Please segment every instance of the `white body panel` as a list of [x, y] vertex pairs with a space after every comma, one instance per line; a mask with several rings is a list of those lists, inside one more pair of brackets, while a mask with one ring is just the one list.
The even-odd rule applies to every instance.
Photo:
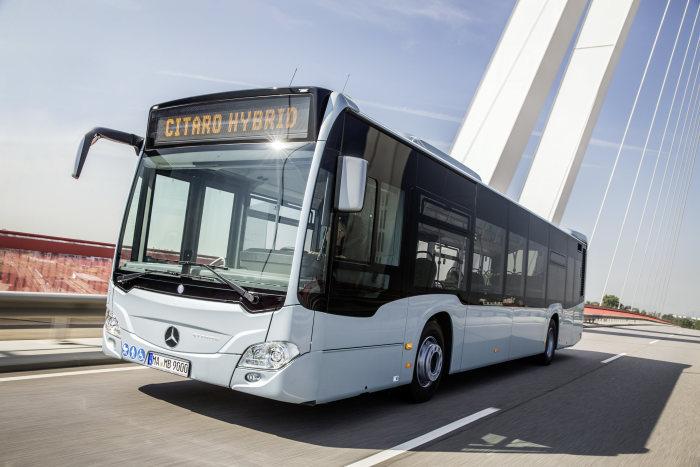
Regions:
[[[410, 383], [413, 377], [413, 367], [406, 368], [406, 362], [413, 364], [421, 333], [426, 323], [438, 314], [449, 318], [451, 329], [450, 374], [540, 353], [544, 350], [547, 326], [554, 312], [559, 316], [559, 348], [573, 345], [580, 339], [583, 319], [582, 305], [568, 311], [556, 306], [544, 309], [464, 305], [456, 296], [441, 294], [415, 296], [385, 304], [371, 318], [347, 317], [306, 309], [301, 306], [284, 307], [272, 313], [253, 315], [230, 305], [224, 311], [217, 302], [200, 301], [147, 292], [135, 289], [126, 294], [115, 288], [110, 305], [123, 326], [121, 340], [104, 332], [103, 353], [142, 365], [146, 361], [122, 353], [122, 345], [135, 346], [146, 354], [151, 351], [191, 361], [191, 378], [253, 394], [293, 403], [321, 403]], [[252, 370], [237, 367], [241, 354], [248, 345], [266, 340], [295, 342], [302, 354], [280, 371], [256, 371], [262, 375], [261, 381], [247, 382], [244, 375]], [[175, 350], [165, 345], [165, 329], [174, 324], [180, 329], [181, 342]], [[217, 340], [215, 351], [210, 342], [201, 343], [193, 336], [198, 333], [228, 337]], [[216, 335], [207, 327], [193, 326], [194, 322], [217, 328]], [[404, 349], [406, 341], [414, 344], [412, 351]], [[182, 306], [194, 301], [199, 303], [190, 307]]]
[[219, 353], [240, 354], [251, 345], [265, 340], [272, 316], [272, 312], [252, 314], [245, 311], [240, 305], [186, 298], [135, 289], [126, 293], [116, 287], [113, 294], [113, 310], [122, 325], [122, 329], [154, 345], [163, 345], [166, 329], [170, 326], [177, 326], [180, 333], [179, 351], [197, 353]]

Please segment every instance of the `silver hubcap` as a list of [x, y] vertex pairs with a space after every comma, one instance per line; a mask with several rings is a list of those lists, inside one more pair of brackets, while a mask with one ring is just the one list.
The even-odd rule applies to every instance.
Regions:
[[550, 357], [553, 355], [554, 349], [554, 332], [551, 328], [548, 333], [547, 343], [546, 350], [547, 356]]
[[422, 342], [418, 353], [416, 365], [416, 373], [419, 384], [423, 387], [427, 387], [438, 379], [441, 373], [443, 362], [443, 351], [437, 341], [433, 336], [429, 336]]

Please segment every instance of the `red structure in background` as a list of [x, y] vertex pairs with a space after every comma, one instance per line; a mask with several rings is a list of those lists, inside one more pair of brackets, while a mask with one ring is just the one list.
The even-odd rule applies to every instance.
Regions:
[[593, 305], [585, 305], [584, 315], [596, 316], [600, 316], [614, 318], [637, 319], [650, 321], [665, 324], [671, 324], [666, 321], [650, 316], [639, 313]]
[[113, 244], [72, 239], [42, 235], [0, 230], [0, 291], [56, 292], [90, 294], [106, 294], [114, 249]]
[[[42, 235], [0, 230], [0, 291], [64, 292], [68, 293], [105, 294], [107, 290], [115, 244], [79, 240]], [[612, 309], [598, 306], [586, 305], [584, 314], [590, 316], [604, 316], [645, 320], [667, 324], [662, 320], [634, 312]], [[166, 257], [173, 260], [177, 258]]]

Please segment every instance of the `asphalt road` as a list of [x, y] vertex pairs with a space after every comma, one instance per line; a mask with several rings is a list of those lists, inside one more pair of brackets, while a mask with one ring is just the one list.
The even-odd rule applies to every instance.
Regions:
[[[576, 347], [558, 352], [555, 363], [544, 368], [527, 359], [449, 377], [433, 400], [419, 405], [405, 403], [394, 390], [314, 407], [287, 405], [172, 376], [153, 370], [116, 365], [97, 367], [105, 372], [83, 374], [86, 368], [0, 375], [0, 463], [11, 465], [219, 465], [344, 465], [359, 461], [493, 406], [498, 411], [385, 461], [403, 465], [502, 464], [571, 464], [700, 465], [700, 332], [666, 326], [650, 325], [626, 327], [588, 329]], [[13, 376], [38, 375], [35, 379], [7, 380]], [[44, 377], [52, 373], [73, 373], [54, 377]], [[622, 352], [626, 355], [602, 364]]]

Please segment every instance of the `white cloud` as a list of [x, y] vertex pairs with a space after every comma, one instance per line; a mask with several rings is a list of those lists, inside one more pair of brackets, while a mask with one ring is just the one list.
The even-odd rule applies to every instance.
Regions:
[[377, 108], [427, 118], [438, 120], [461, 123], [463, 118], [443, 113], [401, 106], [397, 106], [378, 102], [355, 99], [352, 101], [364, 106]]
[[203, 81], [219, 83], [231, 84], [236, 86], [258, 88], [266, 86], [257, 83], [253, 83], [244, 81], [232, 80], [214, 77], [167, 70], [160, 70], [156, 73], [163, 75], [174, 77], [198, 80]]
[[[614, 149], [618, 150], [620, 146], [620, 142], [601, 139], [599, 138], [591, 138], [589, 141], [589, 145], [598, 147]], [[626, 144], [623, 146], [623, 150], [628, 151], [633, 151], [642, 152], [644, 148], [641, 146]], [[530, 135], [541, 138], [542, 134], [542, 131], [533, 131]], [[646, 153], [658, 153], [659, 150], [650, 148], [647, 147]]]
[[361, 2], [354, 0], [320, 0], [318, 4], [339, 14], [364, 21], [391, 26], [392, 20], [401, 19], [407, 19], [428, 20], [453, 26], [461, 26], [472, 22], [476, 19], [464, 9], [461, 3], [447, 0], [386, 0], [379, 2]]

